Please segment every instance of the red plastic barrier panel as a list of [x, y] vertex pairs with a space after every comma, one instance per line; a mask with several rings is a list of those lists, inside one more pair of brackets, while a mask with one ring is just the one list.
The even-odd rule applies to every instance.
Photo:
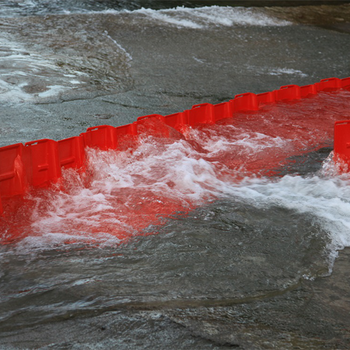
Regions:
[[346, 78], [341, 79], [341, 82], [342, 88], [350, 88], [350, 77]]
[[334, 132], [334, 153], [336, 161], [340, 159], [349, 165], [347, 171], [350, 171], [350, 120], [346, 121], [339, 121], [335, 123]]
[[4, 214], [3, 213], [3, 210], [1, 198], [1, 193], [0, 196], [0, 215]]
[[93, 148], [98, 148], [102, 150], [116, 149], [117, 145], [117, 141], [116, 137], [115, 128], [112, 126], [106, 125], [97, 126], [88, 128], [86, 132], [81, 134], [80, 136], [83, 137], [85, 146]]
[[237, 95], [236, 95], [234, 99], [230, 101], [232, 105], [232, 111], [234, 112], [249, 111], [254, 111], [259, 109], [258, 99], [256, 94], [247, 92], [249, 93], [245, 93]]
[[224, 102], [219, 104], [213, 105], [213, 114], [215, 122], [219, 121], [219, 120], [227, 118], [231, 118], [233, 116], [232, 107], [232, 103], [230, 102]]
[[342, 83], [341, 79], [337, 78], [326, 78], [328, 79], [323, 79], [318, 83], [315, 84], [317, 88], [318, 91], [330, 91], [339, 89], [342, 87]]
[[309, 96], [316, 95], [317, 93], [317, 89], [314, 83], [309, 85], [301, 86], [300, 89], [301, 97], [304, 98]]
[[137, 130], [137, 124], [136, 122], [134, 123], [121, 126], [115, 128], [115, 132], [117, 143], [117, 149], [121, 151], [129, 148], [133, 148], [135, 146], [137, 138], [138, 133]]
[[173, 114], [169, 115], [168, 115], [164, 117], [164, 122], [169, 126], [181, 132], [184, 126], [187, 125], [187, 114], [182, 112], [181, 112]]
[[28, 188], [28, 184], [26, 175], [26, 171], [29, 171], [28, 167], [30, 167], [29, 160], [25, 153], [26, 150], [22, 143], [12, 145], [0, 148], [0, 192], [3, 197], [7, 197], [24, 194]]
[[58, 151], [60, 166], [66, 168], [73, 168], [78, 169], [83, 167], [85, 162], [85, 153], [84, 146], [83, 137], [77, 136], [58, 141]]
[[48, 139], [43, 139], [26, 143], [25, 146], [30, 154], [32, 165], [31, 184], [35, 187], [44, 187], [48, 186], [52, 183], [58, 182], [61, 177], [61, 170], [58, 151], [58, 142]]
[[213, 105], [209, 103], [204, 103], [202, 104], [195, 105], [189, 110], [185, 111], [187, 114], [188, 121], [188, 125], [193, 126], [200, 124], [214, 124], [215, 122], [214, 114], [213, 109]]
[[276, 101], [275, 96], [275, 95], [274, 91], [270, 91], [272, 92], [267, 92], [258, 94], [257, 97], [258, 104], [259, 106], [264, 104], [273, 103]]
[[279, 90], [275, 90], [275, 97], [276, 101], [285, 100], [292, 100], [301, 99], [301, 88], [297, 85], [285, 85], [287, 86], [282, 86]]
[[146, 134], [151, 135], [155, 137], [163, 137], [167, 138], [170, 136], [170, 132], [169, 128], [165, 122], [164, 116], [157, 114], [153, 114], [151, 115], [143, 116], [138, 118], [137, 121], [137, 132], [139, 135], [142, 134]]

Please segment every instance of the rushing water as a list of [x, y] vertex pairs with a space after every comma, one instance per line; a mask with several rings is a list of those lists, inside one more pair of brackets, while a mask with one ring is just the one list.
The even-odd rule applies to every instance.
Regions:
[[[324, 344], [305, 320], [305, 336], [297, 336], [293, 327], [280, 330], [266, 312], [262, 322], [257, 309], [264, 309], [270, 297], [279, 310], [291, 310], [309, 297], [300, 285], [331, 274], [338, 251], [350, 245], [350, 191], [348, 174], [340, 175], [332, 159], [333, 124], [338, 119], [350, 119], [350, 92], [322, 92], [305, 100], [267, 105], [256, 112], [238, 114], [215, 125], [184, 129], [182, 134], [171, 129], [169, 138], [143, 133], [135, 144], [123, 151], [86, 150], [88, 162], [85, 173], [65, 170], [61, 186], [30, 192], [12, 215], [7, 211], [1, 221], [0, 269], [0, 348], [91, 349], [214, 349], [235, 346], [247, 349], [301, 347], [317, 349]], [[7, 1], [2, 5], [0, 43], [2, 54], [0, 96], [3, 106], [0, 129], [1, 145], [48, 137], [56, 139], [79, 134], [85, 127], [101, 124], [121, 125], [145, 114], [178, 112], [200, 102], [219, 102], [234, 97], [231, 92], [264, 92], [288, 83], [307, 84], [332, 75], [350, 76], [350, 71], [340, 54], [345, 52], [348, 36], [296, 25], [269, 15], [264, 9], [207, 6], [169, 8], [166, 2], [142, 1]], [[259, 305], [248, 312], [248, 304]], [[309, 35], [305, 43], [301, 44], [306, 31]], [[299, 322], [299, 311], [292, 316]]]

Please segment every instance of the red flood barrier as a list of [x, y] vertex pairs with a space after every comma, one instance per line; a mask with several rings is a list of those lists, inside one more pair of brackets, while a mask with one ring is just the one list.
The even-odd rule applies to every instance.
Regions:
[[213, 105], [208, 103], [206, 103], [202, 104], [194, 105], [191, 110], [184, 111], [187, 113], [187, 124], [190, 126], [194, 126], [200, 124], [214, 124], [215, 120], [213, 110]]
[[61, 177], [61, 168], [59, 159], [58, 148], [58, 142], [48, 139], [41, 139], [43, 140], [32, 141], [25, 144], [28, 150], [31, 161], [31, 172], [27, 173], [30, 184], [34, 187], [46, 187], [53, 183], [58, 182]]
[[259, 109], [258, 101], [257, 98], [256, 94], [250, 93], [246, 93], [242, 94], [236, 95], [234, 100], [230, 100], [233, 105], [233, 112], [251, 111], [255, 111]]
[[117, 146], [117, 141], [115, 129], [114, 127], [107, 125], [103, 125], [99, 126], [93, 127], [88, 128], [86, 132], [79, 135], [83, 138], [85, 146], [94, 148], [96, 147], [102, 150], [115, 149]]
[[319, 83], [316, 83], [316, 87], [318, 91], [331, 91], [339, 89], [343, 87], [343, 82], [341, 79], [337, 78], [330, 78], [326, 79], [322, 79]]
[[335, 160], [339, 162], [341, 167], [341, 171], [350, 171], [350, 120], [345, 121], [339, 121], [335, 123], [334, 132], [334, 152]]
[[28, 178], [25, 170], [30, 168], [28, 153], [26, 148], [21, 144], [15, 144], [13, 145], [7, 146], [0, 148], [0, 191], [1, 197], [5, 198], [13, 196], [20, 195], [24, 194], [28, 188]]
[[170, 131], [166, 124], [165, 125], [165, 120], [164, 116], [156, 114], [152, 115], [142, 116], [137, 119], [137, 123], [132, 124], [137, 126], [135, 128], [136, 132], [134, 135], [129, 133], [129, 137], [133, 135], [136, 142], [136, 134], [148, 134], [157, 137], [163, 137], [168, 138], [170, 135]]
[[63, 168], [71, 168], [80, 169], [84, 167], [85, 161], [85, 151], [84, 149], [85, 147], [82, 136], [77, 136], [58, 141], [58, 153], [60, 165]]
[[294, 100], [301, 99], [301, 88], [297, 85], [285, 85], [287, 86], [282, 86], [279, 90], [275, 90], [275, 97], [276, 101], [289, 100]]
[[[317, 83], [303, 86], [293, 85], [286, 85], [277, 90], [256, 94], [250, 92], [236, 95], [232, 100], [214, 105], [209, 103], [194, 105], [191, 109], [165, 116], [154, 114], [140, 117], [134, 123], [116, 127], [105, 125], [90, 127], [83, 133], [77, 136], [57, 141], [45, 139], [28, 142], [24, 145], [20, 143], [3, 147], [0, 147], [0, 214], [6, 211], [6, 202], [13, 197], [23, 195], [32, 187], [47, 187], [60, 181], [63, 168], [72, 168], [84, 171], [86, 147], [97, 148], [103, 150], [116, 149], [120, 151], [132, 148], [136, 145], [139, 137], [143, 135], [149, 135], [168, 138], [174, 130], [181, 133], [188, 127], [194, 127], [201, 124], [214, 124], [220, 120], [234, 117], [235, 113], [247, 113], [247, 117], [267, 104], [271, 104], [281, 101], [293, 101], [314, 96], [322, 91], [332, 91], [340, 89], [350, 90], [350, 77], [342, 79], [336, 78], [323, 79]], [[334, 150], [335, 158], [344, 161], [350, 170], [350, 121], [340, 121], [335, 123], [334, 134]]]

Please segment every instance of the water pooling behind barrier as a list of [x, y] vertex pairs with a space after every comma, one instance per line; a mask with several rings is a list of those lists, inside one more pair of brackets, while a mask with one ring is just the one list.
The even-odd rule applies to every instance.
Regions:
[[[56, 183], [56, 188], [64, 187], [63, 174], [67, 169], [76, 169], [87, 178], [86, 169], [87, 149], [98, 149], [103, 151], [114, 150], [121, 152], [134, 149], [148, 136], [170, 141], [179, 140], [185, 136], [195, 145], [196, 140], [188, 134], [190, 130], [201, 130], [203, 126], [217, 125], [220, 130], [225, 130], [225, 121], [234, 125], [238, 121], [251, 126], [251, 130], [258, 133], [271, 126], [264, 125], [264, 118], [256, 117], [258, 112], [272, 106], [278, 107], [279, 104], [292, 105], [297, 102], [293, 109], [299, 111], [299, 118], [304, 112], [305, 118], [299, 124], [298, 129], [292, 130], [294, 121], [290, 126], [283, 125], [284, 130], [278, 127], [278, 120], [284, 119], [283, 110], [271, 112], [269, 118], [274, 118], [277, 122], [274, 126], [273, 136], [278, 143], [279, 134], [285, 132], [290, 133], [289, 138], [294, 140], [294, 149], [270, 153], [268, 147], [247, 163], [247, 155], [242, 154], [214, 156], [206, 156], [215, 166], [215, 171], [219, 173], [219, 180], [241, 173], [242, 177], [254, 174], [267, 175], [285, 159], [294, 155], [309, 151], [315, 147], [322, 147], [322, 142], [325, 136], [309, 135], [310, 131], [321, 129], [323, 133], [330, 128], [329, 123], [350, 117], [349, 107], [338, 103], [344, 96], [339, 98], [339, 101], [329, 100], [321, 94], [349, 90], [350, 79], [328, 78], [314, 84], [305, 86], [289, 85], [283, 86], [278, 90], [259, 94], [247, 93], [236, 95], [233, 100], [215, 105], [209, 104], [195, 105], [189, 110], [165, 116], [157, 114], [139, 117], [136, 122], [118, 127], [105, 125], [88, 128], [86, 132], [78, 136], [56, 141], [47, 139], [32, 141], [25, 144], [16, 144], [0, 148], [0, 178], [1, 210], [5, 218], [9, 216], [20, 207], [27, 194], [36, 189], [47, 188]], [[200, 202], [193, 202], [189, 195], [185, 199], [170, 201], [164, 200], [166, 194], [155, 196], [151, 192], [148, 196], [149, 205], [147, 218], [140, 216], [136, 229], [144, 229], [149, 223], [159, 223], [157, 216], [160, 212], [166, 215], [181, 211], [186, 211]], [[1, 243], [5, 243], [21, 237], [21, 233], [12, 232], [1, 239]], [[324, 114], [333, 114], [324, 118], [325, 127], [320, 119], [312, 119], [312, 115], [320, 108]], [[334, 103], [340, 106], [336, 112], [333, 106], [328, 112], [327, 107]], [[137, 221], [137, 213], [133, 212], [131, 220]], [[119, 237], [128, 237], [124, 233], [118, 232]], [[168, 186], [175, 186], [169, 178]], [[280, 144], [276, 147], [282, 149], [285, 145]], [[210, 194], [201, 198], [210, 199]], [[221, 166], [215, 164], [219, 158]], [[234, 174], [229, 171], [233, 169], [237, 170]], [[306, 135], [310, 140], [302, 139]], [[114, 212], [114, 217], [118, 217], [118, 213]], [[155, 203], [162, 203], [159, 208]], [[101, 228], [96, 227], [97, 234]], [[126, 197], [120, 196], [119, 201]], [[200, 137], [205, 137], [205, 131]]]

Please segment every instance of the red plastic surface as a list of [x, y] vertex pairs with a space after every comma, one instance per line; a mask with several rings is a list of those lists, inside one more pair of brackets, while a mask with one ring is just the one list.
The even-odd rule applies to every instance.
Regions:
[[181, 131], [183, 127], [183, 126], [187, 124], [187, 121], [186, 114], [182, 112], [178, 112], [180, 113], [177, 113], [165, 116], [164, 119], [165, 123], [169, 126], [177, 130], [177, 131]]
[[350, 77], [346, 78], [341, 79], [341, 82], [342, 88], [348, 88], [346, 87], [350, 88]]
[[260, 108], [261, 105], [273, 103], [275, 102], [275, 94], [272, 90], [271, 92], [267, 92], [258, 94], [257, 97], [258, 103]]
[[186, 111], [188, 120], [188, 125], [193, 126], [195, 126], [199, 124], [214, 124], [215, 122], [214, 114], [213, 109], [213, 105], [208, 103], [204, 103], [204, 104], [193, 105], [192, 109]]
[[26, 150], [22, 143], [12, 145], [0, 148], [0, 192], [3, 197], [9, 197], [24, 194], [28, 187], [28, 183], [26, 171], [25, 166], [26, 161], [29, 157], [25, 157], [25, 152]]
[[84, 140], [85, 146], [94, 148], [98, 148], [102, 150], [116, 149], [117, 145], [117, 141], [115, 129], [114, 127], [107, 125], [103, 125], [99, 126], [93, 127], [88, 128], [86, 132], [80, 135]]
[[349, 171], [350, 169], [350, 120], [345, 121], [339, 121], [335, 123], [334, 134], [334, 153], [337, 161], [341, 160], [347, 164], [349, 169], [346, 170]]
[[317, 94], [317, 90], [315, 85], [313, 84], [309, 85], [307, 85], [300, 87], [300, 92], [301, 98], [305, 98], [310, 96], [315, 95]]
[[30, 154], [32, 167], [31, 172], [28, 177], [30, 179], [30, 183], [35, 187], [46, 187], [53, 183], [58, 182], [61, 177], [61, 168], [59, 159], [58, 148], [58, 142], [48, 139], [43, 139], [26, 143], [25, 146], [29, 153]]
[[137, 126], [137, 134], [140, 135], [140, 134], [151, 135], [155, 137], [164, 137], [166, 138], [170, 136], [170, 130], [165, 123], [164, 116], [157, 114], [152, 114], [154, 115], [150, 115], [139, 117], [136, 124]]
[[232, 107], [232, 103], [228, 102], [224, 102], [216, 105], [213, 105], [213, 114], [215, 122], [216, 122], [222, 119], [231, 118], [233, 115]]
[[120, 151], [131, 147], [132, 148], [137, 141], [138, 132], [137, 131], [137, 124], [136, 122], [134, 123], [121, 126], [115, 128], [115, 132], [117, 140], [117, 146], [116, 148]]
[[235, 96], [235, 97], [231, 102], [233, 105], [233, 111], [235, 112], [248, 111], [255, 111], [259, 109], [258, 101], [257, 96], [256, 94], [247, 92], [249, 93], [240, 94]]
[[83, 167], [85, 162], [85, 154], [84, 141], [82, 136], [76, 136], [58, 141], [58, 150], [60, 166], [64, 168], [74, 168], [78, 169]]
[[300, 99], [301, 97], [301, 88], [297, 85], [285, 85], [287, 86], [282, 86], [279, 90], [275, 90], [275, 97], [276, 101], [287, 100], [293, 100]]
[[317, 90], [320, 91], [331, 91], [339, 89], [342, 87], [342, 83], [341, 79], [332, 77], [334, 78], [331, 78], [323, 79], [318, 83], [316, 83]]

